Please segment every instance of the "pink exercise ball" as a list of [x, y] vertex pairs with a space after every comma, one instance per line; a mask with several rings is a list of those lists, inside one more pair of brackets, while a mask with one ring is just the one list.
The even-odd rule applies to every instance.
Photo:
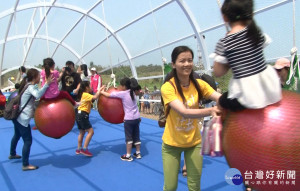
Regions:
[[[110, 123], [116, 124], [123, 123], [125, 114], [123, 108], [122, 100], [118, 98], [109, 98], [102, 95], [101, 95], [98, 101], [98, 111], [102, 118], [106, 121]], [[110, 88], [109, 88], [107, 92], [109, 93], [122, 91], [116, 88], [112, 87]]]
[[55, 100], [41, 101], [38, 106], [35, 112], [34, 117], [36, 126], [41, 133], [49, 137], [54, 138], [60, 138], [62, 137], [71, 131], [75, 123], [75, 111], [72, 104], [67, 100], [65, 99], [58, 99], [60, 100]]
[[[283, 97], [280, 102], [269, 106], [263, 109], [247, 109], [240, 112], [229, 112], [226, 117], [222, 134], [222, 143], [225, 156], [230, 167], [238, 169], [242, 174], [244, 181], [248, 180], [251, 187], [260, 191], [265, 191], [300, 190], [300, 102], [300, 94], [289, 91], [283, 91]], [[263, 180], [255, 179], [256, 175], [258, 171], [263, 172]], [[277, 173], [284, 174], [284, 178], [277, 179]], [[270, 179], [270, 173], [274, 171], [273, 179]], [[274, 180], [279, 180], [276, 186]], [[250, 171], [252, 174], [252, 179], [250, 179]], [[268, 180], [266, 174], [268, 174]]]

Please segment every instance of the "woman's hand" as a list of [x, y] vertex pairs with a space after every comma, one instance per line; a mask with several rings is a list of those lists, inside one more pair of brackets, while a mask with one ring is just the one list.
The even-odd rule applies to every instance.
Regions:
[[221, 111], [219, 107], [217, 106], [215, 106], [211, 108], [211, 116], [213, 117], [221, 115]]

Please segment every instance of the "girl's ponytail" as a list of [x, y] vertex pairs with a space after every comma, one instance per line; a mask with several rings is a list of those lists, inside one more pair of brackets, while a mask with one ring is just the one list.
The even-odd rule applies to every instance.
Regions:
[[85, 92], [87, 87], [91, 86], [90, 85], [89, 81], [82, 81], [80, 84], [80, 86], [77, 97], [78, 97], [78, 100], [82, 100], [81, 99], [83, 92]]
[[257, 25], [256, 24], [254, 20], [254, 19], [250, 20], [249, 22], [247, 36], [250, 39], [254, 45], [258, 45], [260, 43], [261, 39], [261, 31]]
[[135, 78], [131, 78], [130, 81], [130, 95], [132, 100], [136, 99], [135, 98], [134, 95], [134, 91], [137, 90], [139, 85], [136, 79]]
[[54, 64], [55, 66], [55, 63], [53, 59], [51, 58], [47, 58], [43, 60], [43, 66], [46, 74], [46, 78], [48, 78], [51, 74], [51, 66], [52, 68]]
[[46, 74], [46, 78], [48, 78], [51, 74], [50, 68], [48, 64], [44, 64], [44, 69]]

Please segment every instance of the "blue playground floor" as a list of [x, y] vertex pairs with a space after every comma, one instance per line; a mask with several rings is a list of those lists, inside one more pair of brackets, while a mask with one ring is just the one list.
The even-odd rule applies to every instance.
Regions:
[[[89, 147], [94, 156], [90, 158], [80, 155], [76, 155], [78, 130], [76, 124], [70, 133], [60, 139], [55, 139], [44, 136], [37, 130], [32, 130], [33, 138], [33, 143], [31, 148], [30, 163], [41, 167], [37, 170], [24, 172], [21, 170], [22, 164], [21, 160], [8, 160], [11, 138], [13, 135], [13, 125], [11, 121], [7, 121], [2, 118], [0, 120], [0, 191], [84, 191], [160, 191], [163, 187], [163, 171], [161, 153], [161, 148], [163, 129], [159, 128], [156, 121], [151, 119], [143, 118], [140, 126], [142, 143], [141, 150], [143, 158], [131, 162], [127, 162], [120, 160], [120, 156], [125, 153], [125, 141], [124, 137], [123, 124], [116, 125], [105, 122], [94, 109], [90, 115], [90, 119], [95, 131]], [[225, 173], [229, 168], [224, 157], [216, 158], [208, 157], [204, 157], [203, 164], [203, 171], [201, 183], [201, 191], [240, 191], [244, 190], [243, 185], [237, 186], [230, 185], [224, 180]], [[187, 180], [179, 172], [178, 191], [187, 191]], [[17, 148], [17, 153], [21, 154], [23, 143], [21, 139]], [[30, 124], [34, 127], [34, 121]]]

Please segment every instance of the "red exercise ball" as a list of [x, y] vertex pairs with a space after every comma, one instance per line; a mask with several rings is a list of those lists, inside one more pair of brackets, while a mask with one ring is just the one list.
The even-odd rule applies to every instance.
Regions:
[[0, 95], [0, 106], [5, 106], [6, 104], [6, 97], [4, 95]]
[[[118, 98], [109, 98], [102, 95], [101, 95], [98, 101], [98, 111], [102, 118], [106, 121], [110, 123], [116, 124], [123, 123], [125, 113], [124, 115], [122, 100]], [[116, 88], [112, 87], [110, 88], [109, 88], [107, 92], [109, 93], [122, 91]]]
[[5, 107], [6, 102], [6, 98], [2, 93], [0, 89], [0, 117], [3, 117], [3, 115]]
[[[238, 169], [242, 174], [244, 181], [248, 180], [251, 187], [260, 191], [291, 190], [300, 191], [300, 109], [300, 94], [289, 91], [283, 91], [283, 97], [280, 102], [269, 106], [263, 109], [247, 109], [240, 112], [229, 112], [224, 123], [222, 142], [225, 156], [230, 167]], [[256, 179], [257, 172], [263, 172], [262, 179]], [[277, 178], [279, 172], [281, 179]], [[275, 180], [279, 181], [277, 186]], [[274, 175], [272, 180], [272, 170]], [[250, 176], [252, 172], [252, 177]], [[267, 174], [269, 175], [267, 179]]]
[[36, 110], [35, 111], [34, 117], [36, 126], [41, 133], [49, 137], [56, 138], [60, 138], [70, 132], [74, 125], [75, 121], [75, 112], [73, 106], [68, 100], [64, 99], [58, 99], [60, 100], [42, 101], [40, 102]]

